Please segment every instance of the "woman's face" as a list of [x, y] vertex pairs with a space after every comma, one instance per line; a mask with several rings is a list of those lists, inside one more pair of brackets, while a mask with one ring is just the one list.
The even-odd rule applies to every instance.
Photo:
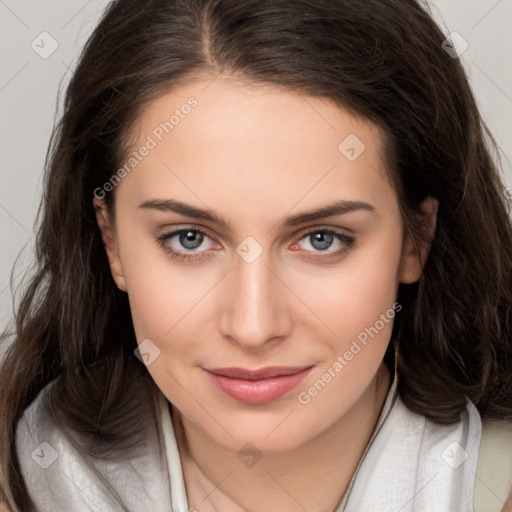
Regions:
[[421, 270], [412, 243], [402, 237], [403, 228], [396, 196], [386, 176], [382, 154], [383, 134], [375, 127], [327, 101], [266, 86], [249, 86], [225, 77], [183, 83], [150, 104], [139, 120], [136, 137], [115, 188], [116, 206], [115, 245], [109, 238], [108, 226], [100, 218], [113, 275], [119, 287], [128, 293], [137, 340], [151, 376], [188, 423], [224, 447], [237, 450], [249, 441], [263, 451], [276, 452], [299, 446], [321, 434], [355, 408], [375, 380], [392, 332], [398, 283], [416, 281]]

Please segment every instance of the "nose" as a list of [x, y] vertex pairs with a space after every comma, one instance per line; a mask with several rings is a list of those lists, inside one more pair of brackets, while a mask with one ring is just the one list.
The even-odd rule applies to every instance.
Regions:
[[232, 342], [237, 344], [245, 350], [261, 349], [265, 346], [272, 346], [277, 342], [286, 338], [292, 330], [292, 319], [288, 306], [286, 289], [269, 265], [270, 262], [264, 251], [256, 260], [249, 263], [240, 257], [235, 256], [234, 267], [225, 283], [226, 289], [222, 305], [221, 322], [221, 333]]

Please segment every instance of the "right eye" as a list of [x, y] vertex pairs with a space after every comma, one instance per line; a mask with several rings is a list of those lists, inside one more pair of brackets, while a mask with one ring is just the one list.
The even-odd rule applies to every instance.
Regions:
[[161, 246], [173, 259], [177, 259], [181, 261], [193, 261], [201, 258], [208, 257], [203, 255], [211, 247], [207, 247], [201, 251], [201, 247], [206, 240], [210, 240], [208, 234], [200, 229], [191, 227], [173, 231], [173, 232], [158, 237], [157, 241]]

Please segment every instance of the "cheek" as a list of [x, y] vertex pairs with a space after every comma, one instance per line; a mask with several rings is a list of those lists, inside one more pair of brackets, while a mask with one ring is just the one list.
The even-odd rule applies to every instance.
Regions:
[[312, 430], [325, 428], [326, 425], [330, 425], [354, 406], [373, 380], [378, 371], [390, 340], [395, 316], [401, 307], [395, 302], [398, 286], [397, 271], [400, 259], [401, 237], [395, 236], [383, 237], [381, 244], [365, 254], [361, 252], [358, 257], [345, 267], [334, 285], [329, 287], [330, 292], [321, 294], [322, 300], [317, 305], [320, 315], [336, 334], [329, 337], [324, 337], [324, 346], [319, 348], [321, 363], [308, 381], [300, 388], [297, 400], [303, 413], [308, 414], [313, 424]]
[[170, 258], [146, 233], [137, 233], [137, 230], [126, 228], [124, 240], [120, 235], [121, 246], [120, 250], [127, 287], [132, 317], [136, 338], [139, 344], [144, 343], [157, 355], [147, 369], [158, 386], [167, 392], [170, 400], [177, 403], [186, 402], [187, 396], [183, 386], [192, 393], [195, 388], [195, 380], [190, 378], [190, 372], [196, 370], [205, 351], [205, 343], [212, 338], [214, 319], [218, 317], [215, 313], [215, 285], [224, 272], [215, 273], [210, 266], [177, 265]]
[[207, 285], [204, 281], [198, 280], [194, 272], [175, 265], [170, 258], [152, 237], [141, 228], [120, 224], [119, 229], [120, 253], [124, 277], [126, 281], [132, 317], [136, 335], [139, 342], [145, 338], [164, 340], [172, 331], [181, 318], [186, 314], [207, 290]]
[[151, 354], [151, 362], [146, 368], [159, 388], [168, 392], [168, 399], [178, 403], [186, 402], [187, 393], [182, 394], [184, 382], [193, 392], [193, 384], [189, 383], [189, 374], [182, 372], [184, 367], [188, 371], [197, 364], [196, 356], [200, 340], [205, 338], [205, 334], [200, 334], [199, 322], [194, 321], [204, 310], [205, 305], [208, 301], [208, 290], [212, 285], [206, 274], [204, 279], [198, 278], [197, 272], [185, 271], [174, 265], [163, 250], [145, 236], [137, 237], [133, 230], [124, 240], [121, 250], [123, 265], [123, 271], [126, 280], [134, 330], [142, 353], [144, 349]]
[[[348, 321], [350, 336], [354, 338], [376, 324], [381, 316], [392, 307], [395, 302], [398, 288], [398, 281], [396, 277], [399, 260], [399, 254], [377, 254], [370, 265], [365, 265], [361, 271], [355, 272], [347, 279], [345, 292], [342, 297], [343, 305], [344, 319]], [[378, 325], [383, 330], [381, 321]], [[386, 333], [382, 333], [384, 338]], [[387, 334], [390, 335], [391, 329]]]

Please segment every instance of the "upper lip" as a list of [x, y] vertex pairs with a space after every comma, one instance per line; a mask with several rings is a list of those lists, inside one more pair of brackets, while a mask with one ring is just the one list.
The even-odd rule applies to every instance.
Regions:
[[247, 380], [258, 380], [280, 376], [284, 376], [297, 374], [309, 368], [308, 366], [296, 367], [272, 366], [254, 370], [234, 367], [226, 368], [207, 369], [207, 371], [216, 375], [232, 378]]

